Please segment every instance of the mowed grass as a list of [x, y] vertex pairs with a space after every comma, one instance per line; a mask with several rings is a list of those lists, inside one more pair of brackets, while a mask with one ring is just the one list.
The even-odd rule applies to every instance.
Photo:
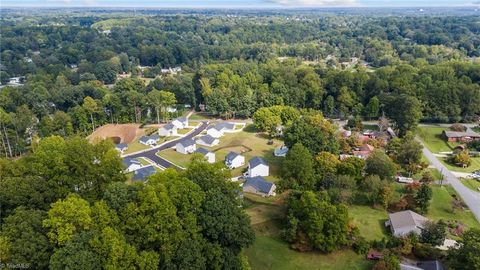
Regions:
[[350, 250], [344, 250], [328, 254], [324, 254], [312, 252], [304, 253], [295, 251], [289, 248], [288, 244], [277, 236], [257, 236], [255, 243], [245, 251], [252, 269], [257, 270], [279, 270], [302, 269], [335, 270], [342, 269], [357, 270], [371, 269], [373, 263], [366, 260], [363, 255], [358, 255]]
[[461, 179], [461, 182], [467, 187], [474, 191], [479, 192], [480, 192], [480, 180], [472, 179]]
[[448, 186], [432, 185], [433, 197], [430, 203], [430, 206], [426, 217], [436, 221], [442, 219], [446, 221], [460, 221], [465, 225], [470, 228], [477, 227], [477, 229], [480, 225], [477, 221], [472, 213], [467, 209], [463, 210], [457, 210], [453, 211], [452, 204], [453, 199], [452, 194], [458, 196], [452, 187]]
[[453, 142], [449, 142], [442, 138], [442, 131], [449, 129], [445, 127], [427, 126], [419, 127], [418, 134], [428, 149], [434, 153], [452, 151], [455, 146], [459, 145], [459, 143]]
[[181, 135], [187, 134], [188, 133], [194, 129], [190, 128], [184, 128], [186, 129], [181, 129], [177, 130], [177, 133]]
[[124, 154], [127, 154], [132, 153], [143, 150], [151, 148], [149, 146], [142, 144], [137, 140], [139, 139], [135, 139], [134, 141], [129, 144], [128, 143], [128, 148], [125, 152], [124, 150]]
[[384, 223], [388, 220], [388, 216], [387, 212], [383, 209], [377, 209], [367, 206], [363, 206], [353, 205], [348, 207], [348, 210], [354, 224], [358, 227], [360, 231], [360, 235], [364, 237], [368, 240], [378, 240], [385, 236], [386, 231]]
[[166, 159], [171, 162], [182, 167], [186, 167], [190, 161], [192, 157], [192, 155], [191, 154], [187, 155], [186, 154], [178, 153], [175, 149], [171, 148], [167, 149], [157, 153], [157, 155], [161, 157]]
[[471, 165], [465, 168], [454, 165], [447, 162], [445, 158], [438, 158], [449, 170], [454, 171], [461, 172], [465, 172], [470, 173], [475, 171], [480, 170], [480, 157], [471, 157]]

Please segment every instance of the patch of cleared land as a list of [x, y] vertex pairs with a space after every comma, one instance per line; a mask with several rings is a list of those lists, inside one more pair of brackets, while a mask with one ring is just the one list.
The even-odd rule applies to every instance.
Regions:
[[[113, 138], [115, 143], [130, 143], [136, 139], [136, 138], [141, 136], [145, 134], [145, 130], [141, 128], [139, 124], [108, 124], [98, 128], [90, 135], [86, 138], [91, 142], [93, 142], [97, 140], [101, 140], [109, 138]], [[119, 140], [118, 142], [114, 140]]]
[[192, 157], [192, 155], [187, 155], [176, 152], [176, 150], [172, 148], [170, 148], [157, 153], [157, 155], [161, 157], [166, 159], [171, 162], [182, 167], [186, 167], [190, 161]]
[[349, 213], [355, 225], [358, 226], [361, 235], [367, 239], [368, 241], [377, 239], [378, 240], [385, 236], [386, 230], [384, 223], [388, 220], [388, 216], [387, 212], [383, 209], [377, 209], [367, 206], [350, 205], [348, 208]]

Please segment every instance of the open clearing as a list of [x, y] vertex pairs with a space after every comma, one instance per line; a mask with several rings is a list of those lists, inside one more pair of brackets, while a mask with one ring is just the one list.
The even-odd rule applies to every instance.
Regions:
[[[130, 143], [135, 140], [135, 138], [139, 137], [145, 134], [145, 129], [140, 128], [140, 124], [108, 124], [98, 128], [90, 135], [86, 138], [91, 142], [92, 142], [109, 138], [113, 138], [115, 143]], [[115, 141], [115, 138], [119, 138], [119, 141]]]

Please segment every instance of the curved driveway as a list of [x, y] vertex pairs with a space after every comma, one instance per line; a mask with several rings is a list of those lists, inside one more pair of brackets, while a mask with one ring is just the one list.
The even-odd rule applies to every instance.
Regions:
[[441, 172], [444, 177], [444, 181], [451, 184], [451, 185], [456, 191], [460, 196], [475, 216], [480, 223], [480, 193], [471, 190], [462, 184], [459, 179], [452, 174], [432, 153], [426, 147], [421, 140], [417, 139], [424, 146], [423, 153], [433, 166], [437, 168]]
[[183, 169], [165, 159], [158, 156], [156, 153], [165, 150], [174, 146], [180, 141], [186, 139], [190, 139], [196, 136], [206, 129], [208, 125], [208, 121], [203, 121], [200, 126], [196, 128], [192, 131], [187, 134], [183, 137], [176, 139], [168, 141], [160, 145], [153, 148], [130, 154], [121, 157], [140, 158], [146, 158], [152, 161], [157, 165], [162, 168], [168, 168], [173, 167]]

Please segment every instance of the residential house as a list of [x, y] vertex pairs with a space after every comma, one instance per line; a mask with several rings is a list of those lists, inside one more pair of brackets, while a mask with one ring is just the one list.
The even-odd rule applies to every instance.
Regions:
[[216, 159], [215, 153], [208, 150], [204, 148], [199, 148], [194, 152], [203, 155], [206, 159], [208, 163], [215, 163]]
[[219, 144], [219, 139], [215, 138], [212, 136], [207, 134], [207, 135], [202, 136], [197, 139], [196, 142], [198, 144], [211, 147], [215, 146]]
[[364, 144], [357, 150], [353, 151], [353, 155], [356, 157], [364, 159], [368, 158], [369, 155], [374, 151], [374, 147], [368, 144]]
[[148, 146], [154, 145], [158, 142], [160, 138], [158, 134], [154, 134], [150, 136], [142, 136], [139, 140], [139, 142], [145, 145], [150, 145]]
[[469, 127], [465, 132], [449, 131], [445, 130], [444, 132], [443, 130], [443, 136], [450, 142], [467, 142], [475, 140], [480, 140], [480, 133], [477, 133], [472, 130]]
[[157, 172], [153, 165], [149, 165], [141, 168], [135, 171], [133, 176], [132, 179], [134, 181], [145, 181], [146, 178], [156, 173]]
[[268, 176], [269, 174], [269, 166], [267, 162], [263, 158], [257, 157], [253, 157], [255, 158], [250, 159], [248, 167], [248, 172], [247, 172], [249, 177], [264, 176]]
[[219, 138], [223, 136], [224, 134], [223, 129], [219, 128], [215, 126], [211, 127], [210, 126], [207, 130], [207, 134], [215, 138]]
[[179, 128], [172, 123], [169, 123], [159, 128], [158, 133], [161, 136], [176, 136], [177, 134], [177, 129]]
[[411, 233], [416, 233], [414, 234], [420, 235], [425, 223], [428, 219], [410, 210], [405, 210], [407, 211], [402, 211], [390, 214], [389, 215], [389, 220], [384, 224], [390, 227], [392, 234], [397, 237], [405, 236]]
[[255, 177], [247, 177], [245, 183], [244, 181], [242, 188], [244, 193], [245, 192], [256, 194], [264, 197], [271, 196], [275, 196], [275, 191], [276, 187], [274, 183], [267, 181], [262, 177], [261, 176], [257, 176]]
[[188, 128], [189, 125], [188, 118], [184, 117], [179, 117], [181, 118], [177, 118], [171, 122], [177, 129], [183, 129]]
[[229, 152], [225, 158], [225, 165], [230, 169], [234, 169], [243, 166], [245, 163], [245, 157], [237, 153], [233, 152]]
[[117, 144], [115, 145], [115, 149], [121, 153], [122, 153], [128, 149], [128, 144], [122, 143]]
[[196, 151], [196, 145], [194, 140], [192, 139], [184, 139], [177, 143], [175, 147], [176, 147], [176, 151], [183, 154], [190, 154]]
[[129, 158], [127, 157], [122, 160], [123, 163], [125, 168], [126, 168], [125, 171], [127, 173], [135, 171], [143, 167], [142, 166], [142, 165], [138, 159], [134, 158]]
[[215, 125], [215, 126], [218, 130], [222, 130], [224, 132], [231, 132], [235, 131], [235, 125], [234, 123], [226, 122], [222, 122]]
[[283, 145], [283, 146], [276, 148], [275, 148], [274, 152], [274, 156], [279, 157], [285, 157], [288, 152], [288, 150], [289, 150], [287, 146]]

